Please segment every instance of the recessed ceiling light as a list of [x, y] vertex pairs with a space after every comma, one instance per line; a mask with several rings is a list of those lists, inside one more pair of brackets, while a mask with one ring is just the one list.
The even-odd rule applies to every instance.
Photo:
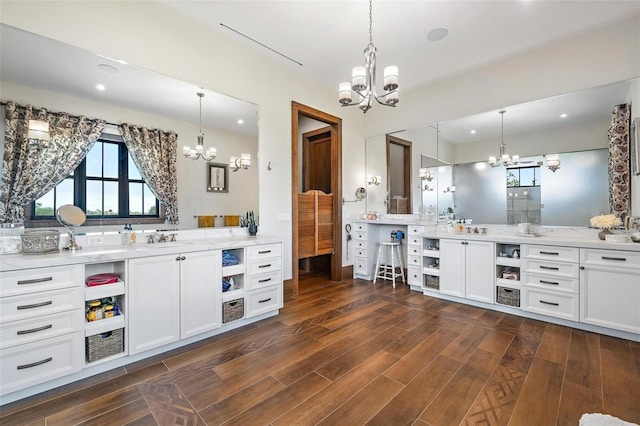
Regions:
[[476, 134], [476, 130], [471, 130], [470, 133], [472, 134]]
[[237, 122], [239, 124], [244, 124], [244, 120], [242, 119], [238, 119]]
[[116, 74], [118, 71], [119, 70], [115, 67], [107, 64], [98, 64], [97, 66], [99, 70], [109, 74]]
[[564, 113], [560, 115], [561, 118], [565, 118], [568, 116], [566, 115], [568, 114]]
[[100, 91], [104, 91], [106, 89], [104, 85], [100, 84], [98, 84], [97, 86], [96, 84], [96, 89]]
[[439, 41], [443, 39], [447, 36], [449, 32], [448, 29], [444, 28], [440, 27], [442, 28], [436, 28], [430, 31], [427, 35], [427, 39], [430, 41], [434, 42]]

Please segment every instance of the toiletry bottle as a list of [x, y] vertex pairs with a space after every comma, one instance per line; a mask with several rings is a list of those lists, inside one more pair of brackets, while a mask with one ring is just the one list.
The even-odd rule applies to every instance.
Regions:
[[128, 245], [130, 241], [130, 224], [125, 224], [124, 227], [124, 229], [122, 233], [122, 244], [124, 245]]
[[131, 225], [130, 224], [130, 229], [131, 233], [130, 240], [131, 244], [135, 244], [137, 240], [137, 236], [135, 231], [133, 230]]

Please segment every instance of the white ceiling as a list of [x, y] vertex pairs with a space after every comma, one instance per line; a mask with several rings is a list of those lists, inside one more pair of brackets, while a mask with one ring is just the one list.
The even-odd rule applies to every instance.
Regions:
[[[401, 91], [406, 90], [565, 38], [577, 35], [640, 13], [640, 0], [626, 0], [473, 0], [469, 1], [449, 0], [375, 0], [373, 4], [373, 42], [378, 48], [378, 66], [395, 65], [399, 67]], [[249, 46], [259, 52], [302, 72], [322, 85], [336, 91], [340, 82], [350, 80], [352, 68], [364, 63], [363, 51], [368, 43], [368, 25], [369, 5], [366, 0], [323, 1], [319, 0], [252, 0], [180, 1], [168, 0], [164, 3], [179, 12]], [[438, 42], [427, 41], [428, 31], [443, 26], [449, 30], [449, 36]], [[221, 23], [299, 62], [301, 66], [225, 28]]]

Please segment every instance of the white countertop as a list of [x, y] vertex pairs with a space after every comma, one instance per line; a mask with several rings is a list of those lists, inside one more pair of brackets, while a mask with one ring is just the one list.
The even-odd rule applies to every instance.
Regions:
[[255, 237], [247, 236], [238, 236], [210, 237], [180, 240], [175, 242], [157, 243], [151, 244], [144, 242], [127, 245], [108, 245], [96, 247], [87, 247], [74, 251], [62, 250], [58, 252], [43, 254], [13, 254], [0, 256], [0, 272], [32, 268], [115, 261], [135, 258], [221, 249], [230, 249], [258, 245], [283, 242], [280, 238], [260, 235]]

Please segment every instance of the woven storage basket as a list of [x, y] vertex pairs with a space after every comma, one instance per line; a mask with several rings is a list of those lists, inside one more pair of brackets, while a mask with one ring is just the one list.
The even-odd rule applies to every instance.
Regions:
[[515, 289], [497, 286], [496, 295], [496, 299], [497, 303], [510, 306], [520, 307], [520, 289]]
[[223, 302], [223, 323], [227, 323], [235, 320], [243, 318], [244, 314], [244, 299], [240, 298], [226, 302]]
[[93, 362], [120, 353], [124, 351], [124, 336], [123, 327], [109, 332], [86, 337], [85, 341], [87, 362]]
[[425, 286], [432, 289], [439, 290], [439, 278], [440, 277], [436, 276], [427, 275], [426, 277], [426, 281]]

